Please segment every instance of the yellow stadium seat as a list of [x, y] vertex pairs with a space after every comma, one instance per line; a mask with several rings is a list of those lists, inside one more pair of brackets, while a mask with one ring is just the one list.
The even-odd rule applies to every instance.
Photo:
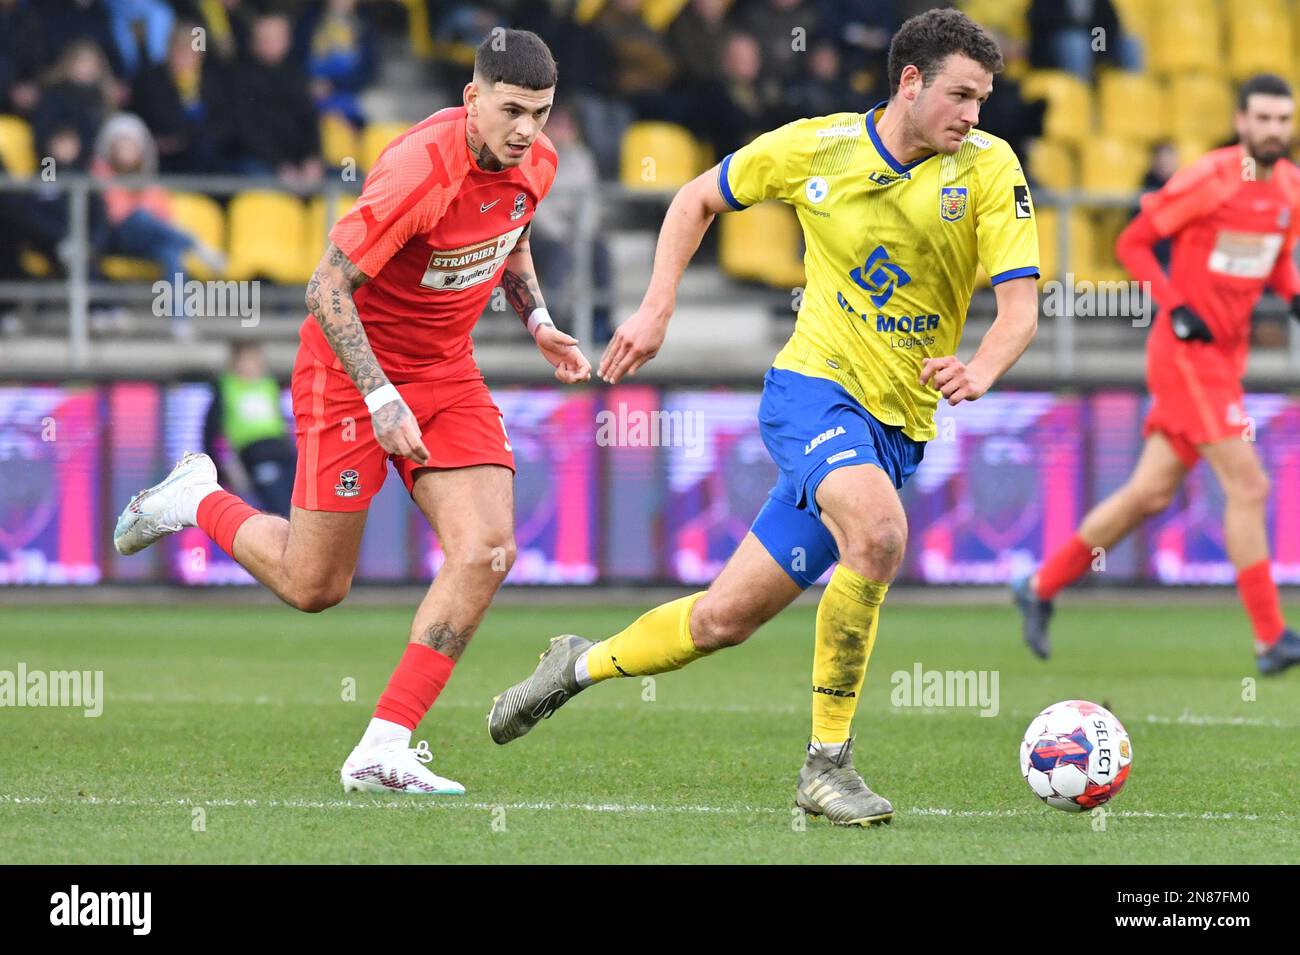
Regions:
[[1041, 281], [1063, 280], [1063, 271], [1068, 271], [1080, 278], [1090, 278], [1094, 272], [1095, 235], [1092, 225], [1084, 212], [1077, 208], [1073, 210], [1069, 222], [1070, 259], [1062, 270], [1060, 258], [1059, 211], [1054, 208], [1040, 206], [1035, 210], [1038, 226]]
[[426, 0], [404, 0], [407, 16], [407, 25], [411, 51], [416, 57], [426, 60], [432, 59], [434, 54], [433, 41]]
[[1130, 208], [1109, 208], [1099, 210], [1092, 216], [1096, 244], [1091, 278], [1108, 281], [1123, 281], [1129, 278], [1128, 273], [1119, 263], [1115, 254], [1115, 246], [1118, 236], [1133, 218], [1134, 210]]
[[[224, 254], [226, 247], [226, 232], [225, 215], [219, 203], [209, 196], [193, 193], [176, 193], [171, 196], [174, 225], [191, 234], [201, 243]], [[221, 278], [201, 263], [191, 252], [186, 259], [186, 268], [196, 279], [205, 280]]]
[[792, 289], [804, 285], [805, 278], [802, 260], [802, 232], [796, 215], [790, 207], [775, 201], [760, 203], [742, 212], [724, 214], [720, 219], [719, 260], [723, 272], [737, 279], [760, 282], [777, 288]]
[[1169, 117], [1163, 88], [1151, 76], [1119, 70], [1105, 70], [1098, 81], [1098, 102], [1102, 134], [1150, 144], [1169, 135]]
[[302, 268], [309, 277], [315, 270], [325, 249], [329, 228], [352, 208], [356, 200], [356, 196], [345, 194], [338, 197], [333, 217], [327, 217], [327, 201], [325, 196], [316, 196], [308, 201], [306, 212], [305, 239], [303, 244], [304, 258]]
[[1037, 70], [1028, 74], [1023, 85], [1025, 99], [1045, 99], [1048, 105], [1043, 134], [1050, 139], [1081, 145], [1090, 135], [1093, 127], [1092, 116], [1092, 99], [1090, 87], [1078, 77], [1064, 71], [1048, 70]]
[[645, 23], [658, 32], [663, 32], [681, 12], [687, 4], [689, 0], [644, 0], [641, 10], [641, 16]]
[[621, 182], [628, 189], [655, 191], [677, 189], [702, 171], [699, 165], [700, 150], [693, 136], [683, 127], [663, 122], [635, 122], [623, 134], [621, 149]]
[[1208, 142], [1202, 139], [1194, 137], [1180, 138], [1174, 141], [1178, 157], [1179, 169], [1189, 165], [1217, 146], [1219, 142]]
[[1078, 183], [1077, 165], [1073, 151], [1069, 145], [1041, 138], [1031, 144], [1029, 155], [1029, 169], [1034, 182], [1049, 189], [1061, 191], [1077, 188]]
[[1170, 133], [1174, 139], [1186, 138], [1218, 140], [1225, 139], [1233, 134], [1234, 95], [1230, 84], [1222, 78], [1203, 74], [1181, 74], [1170, 79], [1167, 98], [1170, 120]]
[[1150, 149], [1118, 138], [1099, 136], [1089, 141], [1082, 150], [1081, 177], [1081, 186], [1085, 191], [1106, 192], [1130, 192], [1138, 187], [1150, 165]]
[[580, 23], [584, 24], [588, 23], [597, 17], [605, 6], [605, 0], [578, 0], [573, 15], [575, 20]]
[[360, 170], [364, 172], [369, 170], [378, 156], [392, 140], [409, 129], [412, 124], [401, 122], [379, 122], [369, 124], [365, 127], [361, 141]]
[[326, 113], [321, 117], [319, 125], [323, 159], [329, 167], [341, 167], [349, 158], [356, 162], [360, 156], [360, 141], [356, 130], [349, 121], [337, 113]]
[[1148, 50], [1155, 39], [1155, 35], [1159, 28], [1157, 14], [1158, 13], [1156, 0], [1115, 0], [1114, 4], [1120, 19], [1123, 29], [1139, 38]]
[[150, 260], [114, 255], [105, 255], [100, 260], [100, 268], [107, 280], [120, 282], [145, 281], [155, 281], [162, 277], [160, 265]]
[[1014, 39], [1023, 40], [1028, 39], [1027, 13], [1031, 0], [963, 0], [958, 6], [971, 18], [984, 27], [996, 30]]
[[237, 280], [248, 280], [263, 276], [277, 282], [292, 284], [305, 283], [312, 273], [303, 271], [303, 248], [306, 243], [306, 216], [303, 202], [294, 196], [280, 192], [255, 190], [238, 194], [231, 200], [228, 217], [230, 242], [228, 277]]
[[1228, 42], [1228, 70], [1234, 80], [1242, 81], [1257, 73], [1266, 72], [1273, 73], [1286, 71], [1293, 55], [1291, 24], [1285, 10], [1278, 6], [1253, 0], [1248, 3], [1233, 3], [1226, 15]]
[[4, 171], [17, 178], [26, 177], [35, 173], [38, 165], [31, 126], [21, 117], [9, 115], [0, 115], [0, 157], [3, 161]]
[[1148, 53], [1151, 69], [1160, 74], [1199, 71], [1224, 72], [1224, 52], [1220, 17], [1214, 7], [1188, 3], [1183, 0], [1162, 0], [1159, 9], [1159, 27]]

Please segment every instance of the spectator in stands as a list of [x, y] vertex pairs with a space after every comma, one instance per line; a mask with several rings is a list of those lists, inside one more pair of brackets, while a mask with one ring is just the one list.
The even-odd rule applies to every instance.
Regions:
[[1074, 73], [1086, 82], [1092, 82], [1094, 66], [1099, 63], [1139, 71], [1142, 67], [1142, 49], [1137, 38], [1125, 33], [1111, 0], [1033, 0], [1028, 13], [1030, 37], [1030, 64], [1037, 68], [1056, 68]]
[[[225, 271], [226, 263], [221, 253], [202, 244], [192, 235], [173, 225], [170, 197], [161, 186], [108, 186], [103, 192], [109, 227], [107, 252], [150, 260], [161, 266], [163, 280], [172, 284], [173, 299], [170, 308], [174, 333], [180, 338], [192, 338], [193, 331], [185, 309], [183, 256], [191, 251], [209, 268], [218, 273]], [[118, 176], [155, 176], [157, 172], [157, 150], [152, 137], [142, 120], [132, 113], [118, 113], [106, 120], [95, 143], [92, 170], [102, 179], [111, 180]]]
[[105, 0], [109, 12], [110, 24], [125, 77], [134, 78], [143, 68], [163, 62], [167, 55], [169, 39], [175, 22], [175, 11], [162, 0]]
[[58, 60], [48, 73], [42, 86], [33, 120], [34, 133], [36, 140], [47, 140], [55, 129], [71, 126], [76, 129], [83, 145], [93, 143], [104, 117], [118, 106], [125, 91], [112, 75], [103, 52], [92, 40], [75, 40], [64, 48]]
[[268, 373], [262, 347], [258, 342], [245, 341], [232, 343], [227, 369], [213, 385], [213, 395], [205, 420], [203, 438], [205, 451], [218, 465], [218, 478], [224, 486], [227, 479], [222, 465], [227, 459], [217, 446], [219, 439], [229, 448], [246, 474], [263, 510], [285, 516], [289, 514], [296, 463], [296, 449], [289, 436], [280, 400], [280, 384]]
[[248, 48], [251, 29], [252, 14], [243, 0], [172, 0], [181, 19], [198, 23], [204, 30], [206, 51], [214, 55], [214, 62], [229, 64], [239, 59]]
[[681, 122], [679, 98], [669, 92], [678, 69], [664, 36], [652, 29], [641, 16], [642, 0], [610, 0], [592, 25], [602, 34], [613, 54], [613, 86], [615, 95], [631, 106], [639, 119]]
[[107, 59], [107, 64], [113, 75], [121, 78], [125, 71], [118, 51], [108, 8], [104, 0], [40, 0], [32, 6], [42, 19], [48, 54], [51, 60], [59, 60], [70, 46], [81, 41], [90, 41]]
[[804, 70], [804, 57], [818, 25], [817, 9], [810, 0], [758, 0], [741, 10], [736, 26], [753, 37], [758, 43], [765, 74], [787, 82]]
[[804, 117], [822, 116], [843, 111], [863, 111], [864, 106], [853, 91], [843, 70], [839, 51], [835, 43], [828, 39], [815, 40], [809, 49], [806, 74], [798, 76], [787, 84], [782, 98], [785, 122]]
[[679, 82], [688, 87], [696, 87], [716, 79], [724, 48], [730, 29], [726, 22], [727, 0], [692, 0], [672, 22], [667, 32], [668, 44], [677, 66]]
[[[529, 244], [551, 311], [562, 327], [573, 329], [574, 300], [575, 236], [583, 229], [595, 230], [600, 221], [599, 174], [594, 157], [582, 140], [574, 114], [564, 106], [555, 106], [547, 123], [546, 132], [557, 151], [559, 162], [555, 181], [545, 203], [540, 206], [533, 220], [529, 236]], [[596, 232], [590, 283], [597, 292], [607, 296], [610, 290], [610, 267], [608, 247]], [[596, 341], [606, 341], [610, 336], [608, 303], [596, 306], [592, 317]], [[579, 221], [585, 210], [586, 221]]]
[[1010, 67], [998, 76], [993, 93], [987, 102], [981, 106], [978, 127], [1007, 140], [1020, 160], [1027, 160], [1032, 140], [1042, 135], [1047, 107], [1046, 100], [1025, 100], [1020, 83], [1014, 77], [1018, 71], [1012, 64], [1023, 64], [1026, 52], [1024, 43], [994, 31], [989, 31], [999, 44], [1006, 64]]
[[888, 97], [887, 55], [890, 42], [903, 20], [899, 0], [817, 0], [816, 8], [820, 35], [836, 42], [840, 53], [842, 71], [851, 88], [868, 94], [866, 98], [873, 103]]
[[288, 56], [291, 43], [291, 29], [289, 19], [281, 14], [263, 14], [253, 22], [250, 59], [235, 71], [230, 108], [233, 112], [237, 153], [236, 170], [249, 174], [274, 175], [292, 185], [309, 187], [319, 182], [323, 174], [318, 116], [309, 91], [306, 75]]
[[193, 173], [221, 171], [211, 100], [220, 74], [209, 65], [207, 53], [195, 48], [194, 22], [179, 22], [174, 29], [165, 62], [140, 70], [133, 87], [131, 105], [134, 112], [142, 118], [155, 137], [161, 171], [165, 173]]
[[31, 119], [39, 98], [39, 75], [48, 63], [43, 23], [31, 5], [30, 0], [0, 0], [0, 113], [16, 114]]
[[357, 0], [327, 0], [307, 14], [298, 27], [295, 61], [305, 65], [318, 114], [338, 113], [359, 129], [365, 122], [358, 96], [374, 80], [376, 59], [374, 34], [369, 22], [357, 12]]
[[730, 34], [724, 47], [720, 76], [712, 83], [697, 89], [692, 99], [694, 110], [687, 125], [697, 137], [711, 144], [716, 155], [720, 157], [746, 144], [757, 134], [781, 124], [781, 90], [779, 84], [764, 71], [761, 51], [758, 42], [747, 33], [735, 32]]

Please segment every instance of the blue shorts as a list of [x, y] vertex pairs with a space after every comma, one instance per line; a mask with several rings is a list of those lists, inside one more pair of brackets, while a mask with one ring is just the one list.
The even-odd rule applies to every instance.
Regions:
[[802, 588], [816, 581], [839, 557], [833, 537], [820, 520], [815, 494], [822, 480], [836, 468], [872, 463], [884, 471], [896, 488], [901, 488], [922, 461], [925, 444], [904, 435], [900, 427], [882, 424], [838, 383], [781, 369], [770, 369], [765, 376], [759, 415], [761, 437], [781, 474], [751, 529], [773, 557]]

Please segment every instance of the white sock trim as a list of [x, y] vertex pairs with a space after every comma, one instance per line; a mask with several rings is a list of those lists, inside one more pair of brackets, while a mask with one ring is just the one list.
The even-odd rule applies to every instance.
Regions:
[[595, 682], [590, 676], [588, 666], [588, 656], [589, 650], [585, 650], [574, 663], [574, 675], [580, 688], [585, 688], [591, 685]]
[[197, 526], [197, 511], [202, 500], [211, 493], [222, 489], [218, 483], [203, 483], [184, 488], [181, 493], [181, 518], [190, 526]]
[[406, 746], [410, 742], [412, 731], [406, 727], [377, 717], [373, 717], [358, 745], [357, 749], [367, 749], [377, 746], [401, 745]]

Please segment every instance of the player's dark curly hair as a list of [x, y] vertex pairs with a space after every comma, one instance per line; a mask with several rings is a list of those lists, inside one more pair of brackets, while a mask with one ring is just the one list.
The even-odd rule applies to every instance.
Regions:
[[476, 50], [474, 69], [475, 76], [492, 84], [501, 82], [532, 90], [544, 90], [555, 86], [557, 81], [557, 67], [551, 52], [542, 38], [532, 31], [498, 28], [490, 32]]
[[929, 87], [948, 54], [959, 53], [971, 58], [992, 73], [1000, 72], [1004, 65], [1000, 49], [993, 37], [964, 13], [956, 9], [940, 8], [926, 11], [905, 21], [892, 39], [888, 56], [888, 73], [891, 97], [897, 94], [903, 70], [908, 64], [915, 65], [922, 75], [924, 84]]
[[1287, 81], [1278, 75], [1264, 73], [1252, 76], [1241, 85], [1238, 92], [1238, 111], [1246, 111], [1250, 95], [1260, 94], [1292, 98], [1292, 89]]

